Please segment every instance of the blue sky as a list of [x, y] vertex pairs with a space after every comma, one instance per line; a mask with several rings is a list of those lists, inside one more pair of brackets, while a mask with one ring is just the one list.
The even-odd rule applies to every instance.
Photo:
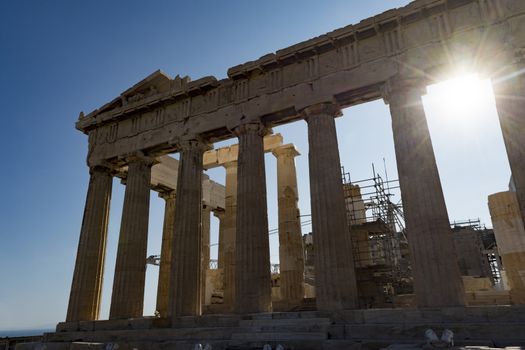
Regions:
[[[0, 330], [49, 327], [64, 319], [66, 310], [88, 179], [88, 170], [86, 166], [87, 137], [73, 128], [80, 111], [89, 112], [110, 100], [157, 69], [161, 69], [171, 75], [188, 75], [195, 79], [208, 75], [224, 78], [228, 68], [279, 49], [360, 20], [393, 7], [405, 5], [409, 0], [327, 1], [300, 0], [255, 2], [249, 1], [190, 1], [178, 4], [173, 1], [38, 1], [19, 0], [0, 2], [0, 90], [1, 112], [0, 146], [3, 158], [0, 168]], [[479, 218], [491, 226], [485, 199], [489, 193], [506, 190], [510, 172], [492, 99], [474, 95], [475, 115], [468, 123], [442, 106], [447, 104], [428, 95], [425, 103], [438, 164], [451, 220]], [[337, 121], [340, 152], [343, 165], [350, 170], [354, 179], [370, 177], [372, 162], [381, 169], [384, 157], [390, 177], [397, 176], [388, 109], [381, 100], [347, 109]], [[299, 122], [274, 130], [282, 133], [286, 141], [295, 143], [302, 153], [297, 159], [301, 213], [310, 214], [309, 203], [306, 123]], [[102, 317], [107, 317], [124, 187], [115, 180], [111, 212]], [[148, 254], [159, 254], [163, 211], [162, 201], [152, 192]], [[266, 159], [270, 229], [277, 227], [275, 160], [268, 154]], [[157, 269], [148, 266], [144, 314], [153, 314]], [[224, 170], [216, 169], [208, 173], [214, 180], [224, 181]], [[272, 236], [272, 261], [278, 261], [277, 236]], [[217, 221], [212, 217], [212, 242], [216, 242]], [[489, 82], [478, 82], [483, 94], [490, 90]], [[438, 86], [428, 91], [439, 91]]]

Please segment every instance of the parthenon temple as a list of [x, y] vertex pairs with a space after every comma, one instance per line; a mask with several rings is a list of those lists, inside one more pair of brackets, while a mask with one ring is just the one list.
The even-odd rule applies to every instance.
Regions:
[[[426, 328], [454, 331], [456, 344], [501, 346], [525, 344], [525, 226], [525, 0], [416, 0], [406, 5], [230, 68], [224, 80], [209, 76], [193, 80], [156, 71], [106, 104], [87, 114], [81, 112], [75, 127], [89, 137], [87, 161], [90, 177], [66, 319], [44, 338], [48, 348], [95, 346], [106, 349], [184, 349], [207, 344], [216, 349], [248, 349], [281, 344], [287, 349], [371, 349], [424, 338]], [[491, 195], [489, 202], [499, 254], [489, 252], [480, 235], [461, 234], [450, 222], [422, 100], [428, 85], [451, 78], [461, 68], [491, 81], [512, 176], [512, 190]], [[389, 106], [402, 204], [402, 231], [394, 219], [395, 209], [367, 221], [363, 186], [343, 179], [335, 120], [342, 116], [342, 109], [380, 99]], [[143, 315], [151, 189], [165, 200], [165, 205], [155, 315]], [[121, 177], [125, 190], [108, 321], [99, 318], [113, 177]], [[301, 151], [272, 129], [288, 123], [307, 123], [310, 199], [312, 233], [302, 232], [295, 162]], [[271, 271], [267, 192], [265, 153], [273, 153], [277, 163], [279, 271]], [[212, 213], [220, 220], [217, 265], [210, 268], [210, 217]], [[380, 265], [399, 267], [391, 282], [377, 282]], [[225, 184], [217, 183], [204, 173], [206, 169], [224, 167]], [[504, 278], [511, 291], [496, 291], [493, 287], [494, 278]], [[491, 267], [504, 265], [506, 276], [492, 274]], [[214, 143], [234, 138], [232, 145], [214, 149]], [[471, 283], [488, 283], [483, 292]], [[492, 302], [481, 301], [490, 293]], [[399, 288], [390, 294], [382, 291]]]

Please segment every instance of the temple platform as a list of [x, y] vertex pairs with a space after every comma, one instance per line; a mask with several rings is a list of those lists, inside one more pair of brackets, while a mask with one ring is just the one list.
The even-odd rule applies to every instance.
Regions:
[[44, 334], [43, 343], [27, 343], [18, 345], [16, 350], [79, 350], [83, 349], [104, 350], [165, 350], [194, 349], [196, 344], [210, 344], [214, 350], [239, 349], [262, 349], [265, 344], [270, 344], [274, 349], [279, 343], [286, 349], [308, 350], [321, 349], [380, 349], [395, 345], [398, 350], [401, 343], [407, 348], [424, 346], [425, 342], [425, 331], [431, 327], [439, 336], [446, 328], [454, 331], [454, 341], [457, 346], [480, 346], [502, 348], [512, 346], [525, 346], [525, 306], [485, 306], [481, 307], [461, 307], [434, 309], [384, 309], [348, 310], [329, 314], [315, 311], [295, 312], [281, 312], [245, 315], [206, 315], [198, 317], [182, 317], [177, 319], [175, 327], [171, 327], [167, 319], [148, 317], [138, 319], [59, 323], [56, 332]]

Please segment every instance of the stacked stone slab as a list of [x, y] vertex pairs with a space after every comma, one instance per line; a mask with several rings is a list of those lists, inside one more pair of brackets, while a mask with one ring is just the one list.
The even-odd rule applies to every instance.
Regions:
[[510, 287], [510, 294], [512, 302], [516, 304], [525, 304], [525, 230], [520, 213], [520, 209], [516, 193], [509, 191], [489, 195], [488, 202], [490, 211], [496, 240], [498, 248]]

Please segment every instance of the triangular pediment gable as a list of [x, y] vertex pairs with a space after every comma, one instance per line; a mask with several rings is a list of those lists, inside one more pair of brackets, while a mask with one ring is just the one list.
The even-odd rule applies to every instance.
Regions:
[[132, 103], [144, 98], [160, 93], [169, 91], [172, 78], [165, 73], [160, 70], [157, 70], [144, 79], [122, 93], [121, 96], [124, 102]]
[[122, 93], [110, 102], [97, 109], [90, 113], [87, 117], [94, 117], [104, 112], [116, 109], [158, 94], [167, 92], [180, 85], [182, 80], [185, 82], [189, 80], [188, 76], [182, 79], [178, 76], [174, 79], [159, 69], [144, 79]]

